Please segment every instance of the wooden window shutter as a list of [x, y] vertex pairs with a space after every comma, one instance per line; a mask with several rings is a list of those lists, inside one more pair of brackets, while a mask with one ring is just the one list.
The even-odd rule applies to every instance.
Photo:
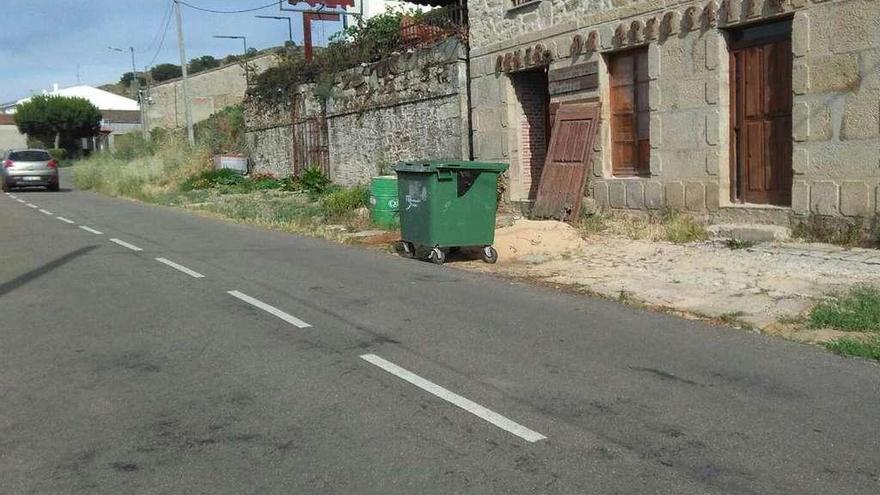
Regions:
[[648, 102], [648, 64], [647, 47], [645, 47], [612, 55], [609, 59], [612, 150], [612, 167], [614, 175], [645, 175], [650, 173], [650, 114]]

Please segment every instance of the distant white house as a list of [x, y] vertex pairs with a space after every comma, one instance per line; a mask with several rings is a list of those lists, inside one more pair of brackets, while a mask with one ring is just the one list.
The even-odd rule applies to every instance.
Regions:
[[[82, 85], [59, 89], [57, 83], [51, 91], [43, 91], [42, 95], [47, 95], [82, 98], [87, 100], [100, 110], [102, 114], [101, 131], [100, 135], [91, 139], [83, 139], [83, 149], [88, 150], [112, 148], [114, 136], [141, 131], [140, 108], [138, 101], [90, 86]], [[15, 114], [17, 106], [29, 101], [33, 97], [27, 97], [5, 105], [0, 105], [0, 112], [7, 114]]]
[[[59, 89], [55, 84], [53, 91], [43, 91], [42, 94], [47, 95], [84, 98], [101, 110], [134, 111], [136, 112], [140, 110], [138, 102], [132, 99], [128, 98], [90, 86], [82, 85]], [[15, 113], [16, 106], [31, 100], [31, 96], [19, 100], [12, 104], [7, 104], [3, 110], [6, 113]]]

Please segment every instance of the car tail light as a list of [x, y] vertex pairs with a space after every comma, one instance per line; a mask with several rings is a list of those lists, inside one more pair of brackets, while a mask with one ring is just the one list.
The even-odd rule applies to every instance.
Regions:
[[50, 168], [57, 169], [58, 167], [58, 163], [54, 158], [47, 163], [47, 166]]
[[8, 160], [4, 160], [3, 163], [4, 168], [10, 168], [14, 167], [14, 163], [12, 160], [6, 159]]

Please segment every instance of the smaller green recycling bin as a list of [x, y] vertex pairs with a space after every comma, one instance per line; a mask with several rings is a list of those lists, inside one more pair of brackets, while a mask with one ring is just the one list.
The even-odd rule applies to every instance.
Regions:
[[386, 227], [392, 227], [398, 220], [398, 193], [397, 176], [379, 176], [371, 178], [370, 193], [370, 202], [371, 218], [374, 224]]
[[399, 208], [403, 254], [414, 256], [418, 247], [430, 249], [428, 257], [433, 263], [444, 264], [450, 248], [467, 247], [480, 247], [483, 261], [493, 264], [497, 259], [497, 252], [493, 247], [497, 201], [497, 177], [509, 167], [505, 164], [452, 160], [399, 162], [394, 168], [398, 177]]

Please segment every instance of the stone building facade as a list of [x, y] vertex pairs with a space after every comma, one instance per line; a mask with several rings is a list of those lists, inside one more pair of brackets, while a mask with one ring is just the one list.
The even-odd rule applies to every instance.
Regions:
[[[786, 222], [798, 216], [871, 217], [880, 209], [880, 0], [684, 0], [470, 0], [469, 5], [473, 138], [475, 159], [511, 163], [509, 197], [515, 201], [533, 200], [545, 148], [553, 133], [546, 129], [556, 108], [574, 101], [601, 104], [599, 129], [590, 166], [587, 194], [603, 207], [624, 210], [687, 210], [706, 217], [750, 221]], [[642, 53], [627, 91], [639, 102], [632, 121], [619, 120], [617, 61], [631, 53]], [[632, 149], [642, 167], [635, 173], [618, 174], [617, 162], [631, 159], [620, 135], [634, 136]]]
[[325, 170], [334, 182], [345, 185], [364, 183], [377, 174], [393, 174], [392, 165], [401, 159], [467, 159], [470, 155], [467, 92], [467, 54], [465, 46], [454, 37], [432, 46], [415, 50], [373, 64], [343, 72], [336, 77], [336, 84], [323, 99], [315, 97], [315, 87], [304, 85], [290, 104], [284, 105], [246, 102], [246, 137], [250, 156], [255, 169], [283, 176], [294, 174], [303, 168], [325, 163]]

